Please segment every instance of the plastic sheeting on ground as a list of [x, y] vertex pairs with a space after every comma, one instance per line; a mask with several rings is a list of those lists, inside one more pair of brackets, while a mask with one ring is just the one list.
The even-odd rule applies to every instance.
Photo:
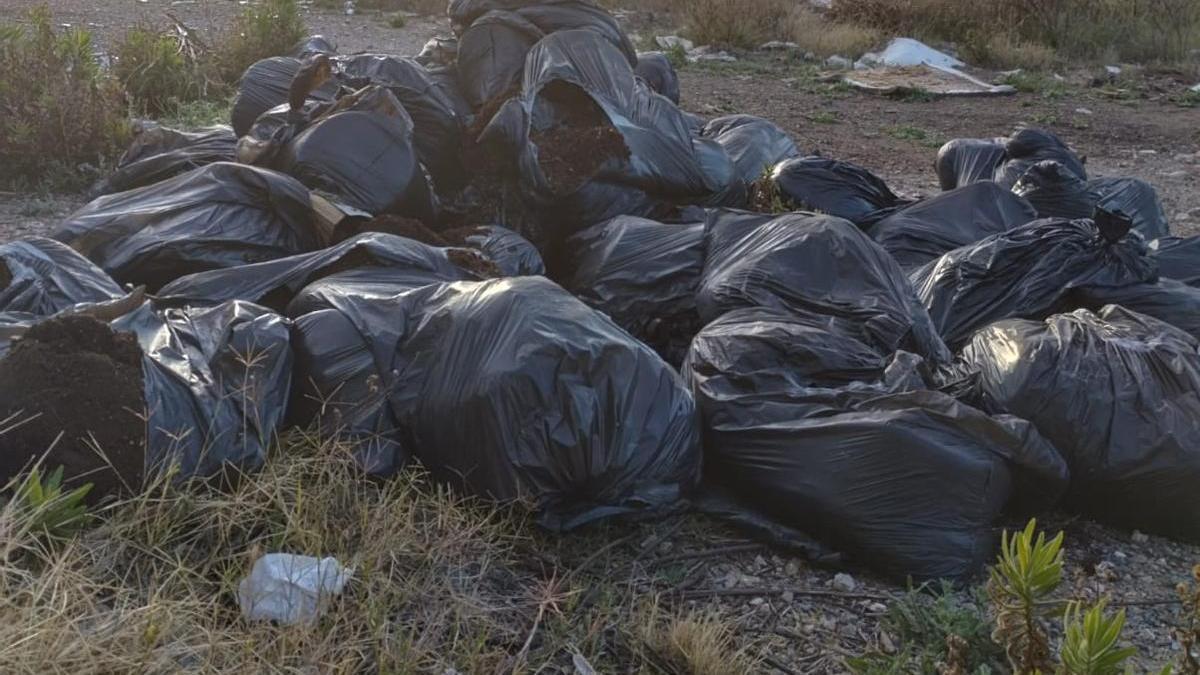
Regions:
[[822, 215], [797, 213], [775, 216], [734, 211], [714, 211], [707, 226], [707, 257], [697, 302], [702, 321], [710, 321], [729, 311], [745, 307], [766, 307], [787, 310], [815, 311], [851, 322], [857, 327], [856, 338], [888, 354], [902, 349], [916, 353], [935, 363], [945, 362], [951, 357], [901, 269], [886, 251], [846, 220]]
[[1200, 358], [1197, 340], [1162, 322], [1118, 307], [1109, 307], [1096, 314], [1086, 310], [1052, 316], [1041, 322], [1014, 320], [996, 323], [978, 332], [961, 353], [966, 369], [980, 374], [980, 383], [991, 405], [1030, 420], [1064, 454], [1072, 473], [1068, 504], [1090, 516], [1123, 527], [1200, 540], [1200, 506], [1193, 489], [1200, 479]]
[[870, 231], [871, 237], [893, 256], [902, 268], [909, 269], [921, 266], [954, 249], [974, 243], [991, 235], [1002, 233], [1037, 219], [1039, 215], [1027, 201], [991, 181], [969, 184], [907, 207], [880, 221]]
[[638, 342], [605, 317], [541, 276], [443, 284], [388, 296], [328, 295], [326, 307], [297, 318], [298, 379], [327, 400], [325, 422], [342, 421], [344, 433], [372, 438], [366, 468], [383, 474], [398, 469], [411, 452], [439, 479], [464, 487], [467, 492], [501, 501], [528, 498], [538, 505], [542, 523], [556, 529], [568, 529], [598, 518], [671, 506], [697, 482], [699, 471], [699, 431], [694, 402], [679, 376], [650, 349]]
[[591, 227], [568, 240], [567, 247], [572, 257], [572, 274], [563, 285], [580, 299], [609, 316], [620, 326], [655, 349], [669, 363], [680, 364], [694, 336], [702, 325], [696, 308], [696, 296], [704, 266], [705, 223], [685, 224], [667, 224], [630, 216], [622, 216]]
[[977, 330], [993, 322], [1010, 318], [1041, 319], [1061, 309], [1061, 303], [1071, 290], [1090, 286], [1119, 287], [1151, 281], [1157, 278], [1157, 268], [1138, 236], [1127, 234], [1128, 222], [1124, 231], [1103, 232], [1094, 221], [1042, 219], [955, 250], [915, 271], [910, 275], [917, 293], [942, 337], [952, 347], [962, 344]]
[[112, 323], [113, 330], [133, 332], [144, 353], [143, 370], [147, 407], [147, 467], [164, 470], [177, 465], [181, 477], [211, 476], [230, 468], [245, 471], [261, 467], [275, 432], [284, 417], [291, 388], [293, 355], [290, 343], [289, 322], [279, 315], [249, 303], [231, 302], [208, 308], [154, 310], [149, 303]]
[[121, 157], [114, 172], [95, 187], [93, 194], [100, 195], [125, 191], [158, 182], [199, 167], [219, 161], [235, 161], [237, 138], [229, 126], [217, 126], [193, 132], [182, 131], [154, 125], [137, 134], [131, 145]]
[[98, 198], [68, 218], [51, 236], [89, 258], [119, 282], [145, 285], [151, 291], [185, 274], [270, 260], [320, 248], [323, 242], [314, 226], [309, 193], [301, 183], [284, 174], [241, 164], [218, 162], [143, 188]]
[[1029, 510], [1051, 506], [1066, 485], [1066, 466], [1051, 446], [1019, 419], [990, 417], [939, 392], [926, 390], [920, 374], [920, 359], [911, 354], [886, 355], [858, 339], [852, 325], [842, 319], [813, 312], [757, 308], [732, 311], [705, 327], [693, 344], [683, 371], [694, 387], [704, 423], [706, 475], [765, 516], [817, 536], [875, 569], [895, 578], [965, 577], [994, 555], [994, 524], [1006, 509]]
[[819, 157], [804, 157], [785, 160], [774, 167], [769, 177], [776, 192], [785, 203], [800, 209], [814, 210], [848, 220], [865, 229], [892, 212], [897, 207], [908, 203], [895, 195], [881, 179], [866, 169], [847, 162]]

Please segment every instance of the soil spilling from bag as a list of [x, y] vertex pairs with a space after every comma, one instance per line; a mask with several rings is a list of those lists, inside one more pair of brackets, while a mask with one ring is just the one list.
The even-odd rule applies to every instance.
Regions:
[[575, 192], [611, 160], [628, 160], [630, 153], [623, 137], [614, 127], [602, 109], [582, 88], [562, 81], [555, 81], [544, 87], [538, 95], [539, 101], [554, 113], [554, 122], [546, 128], [532, 130], [530, 139], [537, 149], [539, 165], [552, 191], [561, 196]]
[[488, 231], [485, 227], [477, 226], [467, 226], [463, 227], [458, 227], [441, 232], [440, 235], [450, 246], [463, 247], [469, 247], [473, 246], [467, 241], [474, 236], [487, 236]]
[[47, 473], [62, 465], [67, 485], [94, 484], [89, 501], [141, 486], [145, 459], [145, 422], [139, 417], [146, 408], [142, 368], [142, 351], [131, 333], [114, 333], [106, 324], [89, 317], [77, 316], [48, 320], [33, 326], [0, 363], [0, 416], [13, 419], [5, 426], [28, 420], [2, 436], [4, 452], [0, 456], [0, 480], [7, 481], [48, 452], [42, 465]]
[[363, 223], [357, 228], [359, 232], [381, 232], [404, 237], [430, 245], [440, 247], [449, 246], [448, 242], [441, 236], [432, 230], [419, 220], [395, 215], [386, 214], [375, 217]]
[[448, 260], [460, 268], [484, 279], [504, 277], [503, 271], [493, 262], [480, 252], [463, 248], [452, 248], [447, 251]]

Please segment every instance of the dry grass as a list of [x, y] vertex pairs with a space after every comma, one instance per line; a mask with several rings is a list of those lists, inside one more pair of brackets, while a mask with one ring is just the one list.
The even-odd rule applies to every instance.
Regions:
[[[532, 530], [527, 514], [518, 509], [502, 510], [451, 494], [413, 470], [385, 482], [362, 476], [345, 446], [297, 433], [288, 436], [262, 472], [223, 489], [205, 485], [173, 487], [164, 479], [137, 497], [103, 507], [95, 526], [76, 538], [55, 544], [42, 540], [35, 515], [8, 503], [0, 511], [0, 673], [36, 673], [53, 663], [54, 671], [78, 673], [136, 673], [416, 672], [508, 673], [567, 667], [578, 654], [601, 672], [735, 673], [750, 660], [733, 645], [731, 629], [719, 620], [658, 609], [646, 614], [647, 592], [637, 592], [602, 555], [624, 537], [603, 529], [562, 539]], [[334, 557], [355, 570], [351, 584], [316, 624], [289, 626], [245, 622], [236, 603], [236, 585], [262, 553], [279, 551]], [[549, 555], [573, 540], [584, 560], [567, 564]]]
[[856, 24], [832, 21], [810, 9], [800, 6], [791, 12], [785, 25], [787, 39], [796, 43], [801, 50], [823, 57], [839, 55], [849, 58], [856, 58], [878, 46], [885, 40], [883, 34], [872, 27]]

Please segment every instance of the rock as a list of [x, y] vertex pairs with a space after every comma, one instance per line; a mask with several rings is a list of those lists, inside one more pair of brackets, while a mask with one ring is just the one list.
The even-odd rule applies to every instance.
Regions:
[[1107, 561], [1103, 561], [1096, 565], [1094, 569], [1096, 577], [1104, 581], [1110, 582], [1114, 582], [1118, 580], [1119, 576], [1116, 571], [1116, 566], [1111, 562]]
[[1110, 65], [1105, 66], [1105, 73], [1111, 77], [1116, 77], [1120, 75], [1122, 71], [1121, 67]]
[[762, 570], [767, 566], [767, 562], [762, 555], [756, 555], [753, 562], [754, 566], [756, 570]]
[[825, 65], [831, 68], [845, 70], [851, 69], [854, 64], [847, 58], [839, 55], [835, 55], [827, 58], [825, 62]]
[[1135, 543], [1146, 543], [1149, 541], [1149, 537], [1143, 533], [1135, 529], [1131, 535], [1131, 541]]
[[784, 591], [781, 595], [782, 602], [789, 604], [793, 602], [795, 597], [793, 591]]
[[894, 654], [896, 650], [895, 642], [887, 631], [880, 633], [879, 640], [881, 651], [886, 654]]
[[749, 602], [750, 605], [756, 607], [763, 604], [765, 601], [765, 599], [761, 597], [753, 597]]
[[804, 60], [809, 61], [816, 61], [818, 58], [814, 52], [809, 51], [804, 53]]
[[667, 50], [679, 47], [688, 52], [695, 50], [695, 44], [690, 40], [674, 35], [668, 36], [659, 36], [655, 38], [655, 43], [662, 49]]
[[1142, 149], [1137, 152], [1137, 154], [1147, 156], [1157, 155], [1157, 151], [1150, 149]]
[[1085, 107], [1082, 107], [1075, 109], [1075, 113], [1083, 115], [1093, 115], [1093, 111]]
[[883, 603], [877, 602], [872, 602], [867, 605], [867, 609], [868, 613], [877, 615], [886, 613], [888, 608]]
[[1127, 560], [1128, 555], [1122, 551], [1117, 550], [1112, 553], [1113, 557], [1117, 560], [1122, 562]]
[[707, 61], [734, 62], [738, 60], [736, 57], [723, 50], [714, 52], [712, 47], [707, 46], [704, 46], [688, 51], [687, 60], [691, 62]]
[[800, 570], [800, 566], [797, 562], [793, 560], [786, 563], [784, 570], [786, 575], [790, 576], [794, 576], [798, 574]]
[[1186, 221], [1191, 219], [1191, 212], [1180, 212], [1175, 215], [1173, 220], [1178, 221]]
[[764, 51], [794, 51], [799, 49], [798, 43], [775, 40], [765, 43], [759, 46], [759, 50]]
[[857, 587], [857, 582], [851, 575], [844, 573], [837, 573], [832, 582], [833, 589], [844, 593], [852, 593]]
[[1168, 172], [1162, 175], [1169, 178], [1180, 178], [1188, 176], [1190, 172], [1183, 170], [1178, 170], [1176, 171]]
[[839, 625], [836, 632], [840, 636], [849, 638], [857, 636], [857, 629], [852, 625], [848, 623]]

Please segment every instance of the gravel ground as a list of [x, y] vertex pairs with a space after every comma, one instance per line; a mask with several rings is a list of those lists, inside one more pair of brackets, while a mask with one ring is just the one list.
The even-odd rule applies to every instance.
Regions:
[[[1089, 87], [1087, 72], [1071, 76], [1064, 94], [1048, 97], [1032, 92], [1004, 98], [921, 101], [900, 101], [841, 91], [814, 83], [810, 73], [794, 65], [761, 60], [719, 67], [689, 68], [681, 74], [685, 108], [709, 116], [739, 112], [767, 116], [791, 132], [803, 148], [859, 163], [881, 174], [898, 192], [927, 195], [938, 191], [932, 165], [938, 143], [951, 138], [1005, 136], [1021, 125], [1036, 124], [1056, 131], [1087, 156], [1088, 169], [1096, 175], [1128, 175], [1145, 179], [1157, 188], [1177, 234], [1200, 232], [1200, 113], [1167, 100], [1185, 81], [1174, 75], [1138, 75], [1115, 86]], [[711, 608], [738, 623], [739, 637], [773, 659], [779, 672], [845, 672], [845, 657], [871, 649], [889, 650], [898, 640], [881, 629], [880, 618], [903, 588], [857, 569], [835, 570], [816, 568], [802, 560], [758, 546], [707, 518], [685, 517], [640, 527], [629, 545], [613, 549], [642, 557], [650, 545], [652, 563], [640, 563], [632, 580], [650, 590], [689, 589], [688, 604]], [[1048, 524], [1067, 532], [1068, 575], [1063, 592], [1082, 599], [1106, 595], [1129, 605], [1126, 636], [1143, 651], [1138, 664], [1146, 669], [1176, 657], [1179, 647], [1171, 632], [1177, 608], [1172, 604], [1140, 604], [1173, 599], [1175, 584], [1189, 578], [1192, 565], [1200, 561], [1200, 547], [1115, 530], [1084, 521], [1058, 517]], [[219, 30], [240, 7], [233, 1], [51, 0], [58, 22], [91, 26], [101, 50], [130, 25], [161, 20], [164, 11], [171, 11], [190, 25], [208, 31]], [[413, 18], [404, 29], [389, 28], [378, 14], [347, 15], [306, 7], [306, 18], [313, 31], [335, 39], [344, 53], [373, 50], [414, 55], [429, 36], [449, 31], [444, 20]], [[78, 195], [31, 196], [0, 193], [0, 241], [47, 232], [83, 203]], [[7, 0], [0, 16], [6, 20], [43, 0]], [[853, 593], [831, 594], [838, 571], [848, 572], [854, 580]], [[562, 556], [587, 555], [564, 540]]]

